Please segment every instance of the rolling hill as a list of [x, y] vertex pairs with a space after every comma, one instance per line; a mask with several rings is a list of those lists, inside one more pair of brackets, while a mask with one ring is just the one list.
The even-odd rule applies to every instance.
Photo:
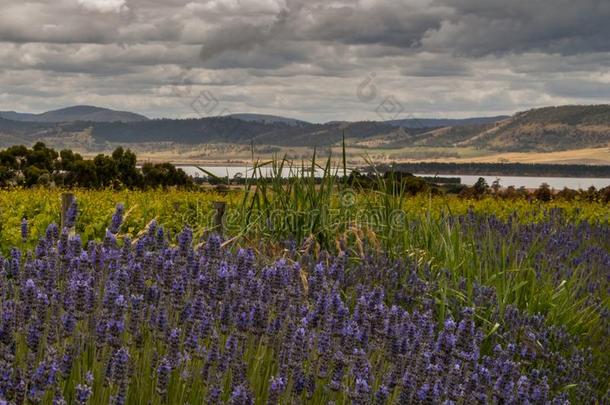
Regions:
[[521, 112], [506, 120], [501, 121], [490, 127], [480, 128], [477, 134], [458, 143], [458, 146], [481, 146], [492, 150], [511, 151], [533, 150], [543, 152], [593, 147], [602, 147], [610, 144], [610, 105], [595, 105], [593, 106], [572, 106], [548, 107]]
[[456, 127], [477, 125], [493, 123], [510, 117], [503, 115], [502, 116], [484, 117], [478, 117], [462, 119], [431, 119], [421, 118], [423, 119], [413, 118], [385, 121], [385, 122], [389, 124], [406, 128], [428, 128], [451, 127]]
[[99, 122], [135, 122], [148, 120], [148, 118], [142, 115], [124, 111], [119, 111], [92, 106], [81, 105], [79, 106], [74, 106], [46, 112], [40, 114], [24, 113], [20, 113], [12, 111], [0, 111], [0, 118], [18, 121], [52, 123], [72, 122], [76, 121]]
[[311, 123], [297, 119], [278, 116], [272, 115], [261, 114], [243, 113], [229, 114], [228, 117], [250, 122], [273, 123], [284, 123], [291, 126], [299, 126], [308, 125]]
[[499, 120], [491, 122], [474, 121], [461, 125], [445, 126], [422, 131], [409, 137], [400, 138], [392, 137], [382, 137], [377, 140], [378, 145], [387, 148], [418, 147], [469, 147], [501, 152], [550, 152], [586, 148], [606, 147], [610, 145], [610, 105], [593, 105], [591, 106], [565, 106], [541, 108], [520, 112], [511, 117], [499, 117]]
[[19, 140], [23, 143], [32, 143], [38, 140], [70, 138], [83, 133], [90, 135], [94, 143], [144, 143], [167, 142], [185, 145], [208, 144], [240, 144], [273, 145], [281, 147], [339, 146], [344, 135], [349, 145], [356, 147], [380, 149], [461, 147], [499, 152], [549, 152], [585, 148], [598, 148], [610, 145], [610, 105], [547, 107], [520, 112], [511, 117], [504, 116], [458, 120], [429, 119], [389, 121], [385, 122], [371, 121], [350, 122], [336, 121], [318, 124], [283, 117], [255, 114], [238, 114], [230, 116], [189, 119], [149, 119], [140, 115], [94, 107], [79, 106], [40, 114], [22, 114], [16, 117], [13, 113], [0, 113], [0, 145], [5, 146]]

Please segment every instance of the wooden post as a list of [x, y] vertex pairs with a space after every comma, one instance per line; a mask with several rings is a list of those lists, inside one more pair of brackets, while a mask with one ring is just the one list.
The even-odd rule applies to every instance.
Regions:
[[223, 218], [225, 211], [226, 206], [226, 202], [219, 201], [215, 201], [214, 203], [213, 201], [213, 206], [216, 211], [215, 215], [214, 216], [214, 231], [221, 235], [223, 234], [223, 223], [222, 225]]
[[65, 227], [66, 220], [69, 208], [74, 203], [75, 199], [74, 194], [72, 193], [67, 192], [61, 194], [61, 228]]

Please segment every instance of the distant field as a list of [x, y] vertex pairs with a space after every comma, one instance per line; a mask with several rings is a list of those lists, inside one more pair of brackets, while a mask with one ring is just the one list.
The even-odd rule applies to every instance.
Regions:
[[554, 163], [587, 164], [610, 164], [610, 148], [588, 148], [574, 150], [557, 152], [537, 153], [512, 152], [508, 153], [498, 153], [482, 156], [469, 158], [468, 160], [474, 162], [497, 162], [501, 161], [531, 163]]
[[[53, 137], [45, 138], [45, 143], [58, 149], [69, 148], [79, 152], [85, 157], [92, 157], [99, 153], [111, 153], [117, 146], [124, 146], [132, 149], [138, 156], [140, 161], [163, 162], [170, 162], [178, 164], [227, 165], [248, 163], [255, 159], [268, 159], [275, 155], [286, 155], [289, 159], [297, 161], [311, 159], [314, 148], [309, 146], [254, 145], [254, 151], [251, 145], [233, 143], [179, 144], [172, 142], [106, 143], [97, 145], [90, 134], [84, 133], [73, 137]], [[577, 164], [610, 164], [610, 146], [595, 148], [588, 148], [554, 152], [500, 152], [473, 146], [450, 146], [446, 147], [428, 146], [412, 146], [391, 148], [355, 146], [348, 141], [346, 151], [348, 162], [352, 165], [361, 165], [368, 159], [380, 164], [394, 162], [419, 161], [466, 162], [507, 162]], [[327, 156], [330, 152], [339, 159], [342, 153], [341, 146], [325, 146], [316, 148], [316, 155]], [[12, 144], [23, 143], [23, 140], [15, 139]]]
[[[348, 160], [352, 164], [362, 164], [368, 159], [381, 163], [408, 161], [479, 162], [490, 162], [494, 163], [505, 162], [576, 164], [588, 164], [605, 165], [610, 164], [610, 148], [590, 148], [556, 152], [508, 152], [500, 153], [493, 151], [471, 147], [409, 147], [397, 149], [367, 148], [356, 148], [348, 147], [346, 151]], [[134, 149], [142, 161], [170, 161], [175, 163], [228, 164], [239, 164], [251, 161], [253, 155], [250, 148], [239, 145], [199, 145], [186, 147], [182, 146], [166, 146], [163, 150], [155, 151], [134, 144]], [[303, 159], [308, 160], [312, 154], [312, 148], [304, 147], [281, 148], [272, 146], [260, 146], [255, 148], [254, 157], [262, 159], [270, 158], [275, 154], [287, 154], [290, 159], [298, 160]], [[319, 156], [327, 156], [330, 149], [338, 159], [341, 155], [341, 147], [321, 148], [316, 151]]]

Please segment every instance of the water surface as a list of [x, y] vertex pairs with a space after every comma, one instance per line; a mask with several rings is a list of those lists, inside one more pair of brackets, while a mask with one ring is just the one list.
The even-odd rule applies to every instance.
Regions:
[[[459, 177], [462, 184], [471, 185], [475, 184], [479, 177], [483, 177], [490, 186], [497, 179], [499, 179], [500, 185], [504, 187], [512, 186], [517, 187], [536, 188], [545, 183], [551, 187], [557, 189], [562, 189], [565, 187], [572, 189], [586, 189], [593, 185], [598, 189], [610, 186], [610, 178], [589, 178], [567, 177], [543, 177], [521, 176], [500, 176], [444, 174], [439, 174], [438, 177]], [[244, 166], [200, 166], [204, 169], [217, 176], [230, 178], [252, 176], [252, 167]], [[194, 166], [179, 166], [188, 174], [195, 177], [205, 177], [206, 175]], [[282, 172], [282, 177], [288, 177], [299, 175], [301, 171], [301, 167], [294, 167], [290, 168], [285, 168]], [[259, 169], [263, 175], [267, 176], [273, 173], [271, 167], [264, 167]], [[417, 176], [434, 177], [434, 174], [424, 173], [416, 173]], [[316, 176], [322, 176], [324, 170], [320, 169], [316, 169]], [[336, 174], [343, 175], [343, 170], [339, 169]], [[308, 166], [305, 170], [309, 170]]]

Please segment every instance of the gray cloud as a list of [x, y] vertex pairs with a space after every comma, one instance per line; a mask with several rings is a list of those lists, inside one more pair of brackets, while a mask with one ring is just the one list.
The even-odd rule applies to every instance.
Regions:
[[[289, 115], [315, 121], [338, 119], [378, 119], [374, 109], [390, 94], [404, 106], [409, 115], [453, 117], [503, 113], [549, 104], [609, 102], [610, 28], [610, 3], [606, 0], [392, 0], [82, 0], [34, 1], [0, 0], [0, 109], [38, 111], [77, 103], [96, 104], [158, 116], [193, 116], [189, 98], [208, 90], [231, 112], [247, 111]], [[371, 74], [378, 98], [366, 103], [358, 99], [355, 89]]]
[[605, 0], [510, 0], [436, 0], [437, 3], [451, 8], [452, 12], [442, 23], [440, 29], [428, 32], [422, 43], [427, 47], [451, 50], [456, 53], [476, 56], [491, 54], [515, 53], [537, 51], [549, 53], [576, 54], [610, 50], [610, 26], [607, 22], [610, 18], [610, 3]]

